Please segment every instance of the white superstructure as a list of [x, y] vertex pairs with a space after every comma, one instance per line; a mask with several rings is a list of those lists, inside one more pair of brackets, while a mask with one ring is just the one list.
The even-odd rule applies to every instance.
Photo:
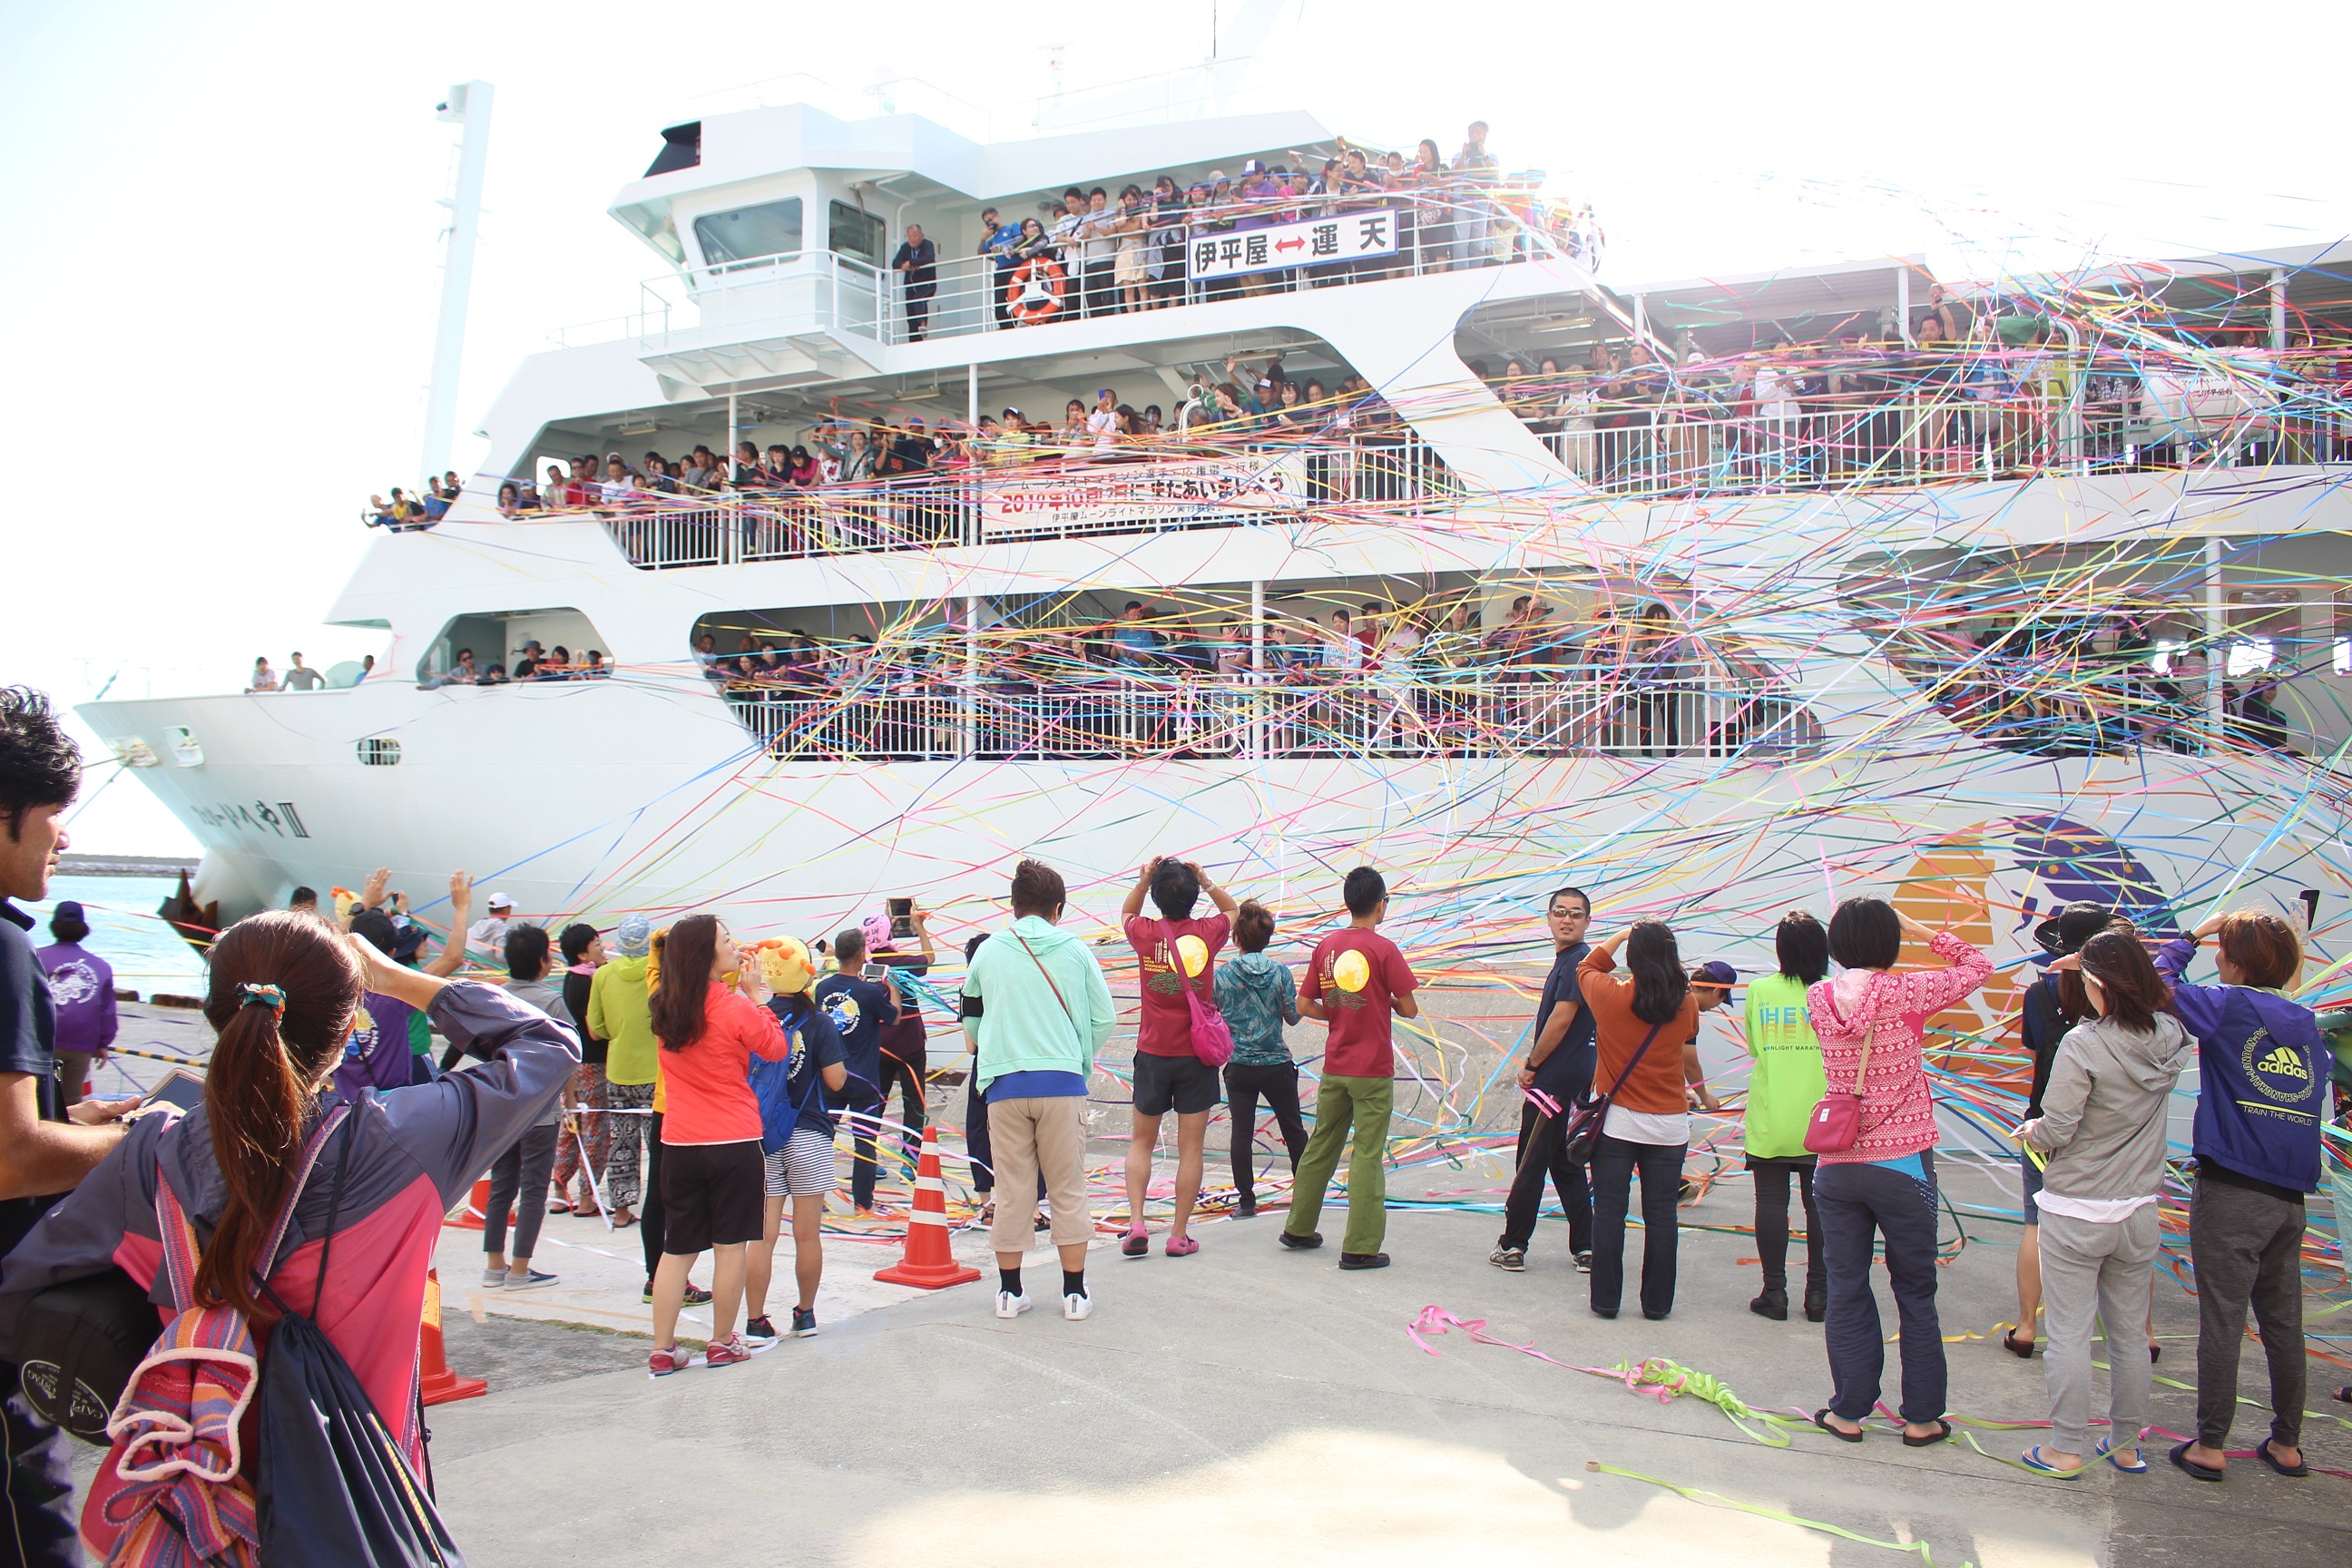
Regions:
[[[979, 919], [1024, 851], [1062, 866], [1087, 916], [1107, 917], [1139, 858], [1181, 850], [1304, 914], [1360, 858], [1388, 867], [1423, 952], [1451, 939], [1465, 956], [1554, 881], [1585, 882], [1614, 910], [1670, 909], [1738, 954], [1786, 907], [1930, 868], [1987, 892], [1980, 933], [2008, 952], [2035, 908], [2087, 889], [2142, 908], [2343, 888], [2341, 793], [2324, 768], [2214, 747], [2221, 680], [2180, 691], [2179, 722], [2106, 728], [2083, 745], [2007, 745], [1953, 705], [1906, 629], [2039, 573], [2091, 612], [2119, 591], [2229, 656], [2233, 637], [2306, 672], [2283, 689], [2305, 752], [2342, 741], [2330, 647], [2351, 522], [2334, 434], [2294, 448], [2244, 414], [2174, 407], [2183, 463], [2100, 460], [2079, 386], [2037, 410], [2049, 460], [2002, 460], [2011, 428], [1914, 400], [1802, 467], [1754, 431], [1820, 452], [1826, 426], [1696, 406], [1553, 431], [1490, 389], [1505, 358], [1579, 360], [1595, 342], [1713, 357], [1811, 319], [1906, 328], [1931, 280], [1901, 258], [1740, 279], [1609, 288], [1496, 207], [1487, 264], [1438, 270], [1428, 231], [1348, 268], [1248, 274], [1251, 292], [1192, 279], [1165, 309], [1000, 322], [1004, 275], [978, 257], [983, 206], [1018, 223], [1062, 191], [1321, 158], [1331, 138], [1305, 114], [1264, 115], [982, 146], [904, 114], [850, 123], [793, 106], [669, 129], [661, 159], [611, 209], [671, 264], [631, 318], [524, 362], [487, 417], [488, 468], [438, 526], [378, 537], [329, 618], [385, 631], [387, 651], [364, 685], [314, 693], [94, 703], [81, 710], [207, 847], [198, 892], [233, 913], [390, 865], [425, 918], [451, 865], [510, 891], [526, 918], [719, 905], [745, 930], [825, 931], [898, 893]], [[802, 444], [831, 416], [940, 428], [1016, 408], [1053, 425], [1069, 397], [1175, 407], [1230, 354], [1326, 383], [1360, 375], [1395, 417], [1350, 439], [1069, 468], [990, 468], [835, 495], [501, 518], [498, 485], [580, 455]], [[1265, 633], [1344, 604], [1471, 605], [1477, 630], [1499, 629], [1522, 595], [1590, 625], [1604, 603], [1678, 628], [1682, 653], [1632, 685], [1603, 658], [1440, 680], [1379, 654], [1327, 694]], [[1129, 597], [1177, 604], [1248, 643], [1242, 670], [1136, 680], [1115, 668], [1075, 693], [999, 680], [991, 661], [1008, 629], [1108, 620]], [[698, 637], [803, 631], [916, 647], [905, 667], [821, 702], [726, 695], [694, 658]], [[612, 678], [488, 687], [442, 684], [458, 647], [510, 665], [530, 640], [602, 653]], [[890, 256], [913, 224], [939, 244], [939, 285], [919, 340]], [[2133, 428], [2168, 417], [2152, 384]]]

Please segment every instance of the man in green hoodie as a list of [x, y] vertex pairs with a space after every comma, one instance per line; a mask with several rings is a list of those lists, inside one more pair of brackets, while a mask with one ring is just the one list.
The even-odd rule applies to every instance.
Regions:
[[[1086, 1186], [1084, 1107], [1096, 1055], [1114, 1032], [1115, 1008], [1099, 964], [1082, 940], [1058, 928], [1067, 900], [1062, 877], [1039, 860], [1023, 859], [1010, 889], [1013, 920], [1004, 937], [982, 945], [970, 959], [962, 994], [985, 1005], [968, 1023], [974, 1040], [975, 1075], [986, 1101], [996, 1187], [1013, 1194], [1026, 1193], [1041, 1170], [1045, 1179], [1053, 1239], [1060, 1253], [1064, 1317], [1076, 1321], [1092, 1311], [1084, 1279], [1085, 1255], [1093, 1229]], [[994, 1314], [1010, 1320], [1031, 1309], [1021, 1278], [1022, 1257], [1034, 1241], [1034, 1216], [1026, 1202], [1000, 1204], [990, 1233], [1001, 1276]]]

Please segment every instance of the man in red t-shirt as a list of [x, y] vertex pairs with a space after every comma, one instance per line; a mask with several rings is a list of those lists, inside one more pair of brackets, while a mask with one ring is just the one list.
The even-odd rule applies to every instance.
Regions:
[[[1131, 1135], [1126, 1167], [1129, 1226], [1120, 1247], [1124, 1257], [1141, 1258], [1150, 1250], [1142, 1213], [1161, 1120], [1172, 1109], [1177, 1115], [1179, 1143], [1173, 1222], [1164, 1248], [1169, 1257], [1189, 1256], [1200, 1249], [1187, 1229], [1202, 1179], [1205, 1134], [1210, 1113], [1221, 1100], [1218, 1069], [1196, 1056], [1192, 1042], [1192, 1007], [1213, 1011], [1213, 957], [1228, 942], [1235, 900], [1192, 863], [1164, 857], [1144, 864], [1121, 909], [1125, 932], [1139, 961], [1140, 1003], [1134, 1067]], [[1192, 917], [1201, 894], [1209, 895], [1218, 912], [1204, 920]], [[1147, 891], [1159, 914], [1142, 913]]]
[[1391, 1262], [1380, 1247], [1385, 1233], [1385, 1145], [1394, 1101], [1391, 1015], [1417, 1018], [1416, 980], [1398, 948], [1375, 930], [1388, 910], [1385, 879], [1371, 867], [1360, 867], [1347, 875], [1342, 892], [1351, 920], [1349, 926], [1322, 938], [1313, 952], [1298, 1005], [1302, 1015], [1329, 1025], [1313, 1132], [1297, 1166], [1292, 1207], [1280, 1240], [1286, 1248], [1309, 1249], [1322, 1245], [1318, 1224], [1327, 1188], [1352, 1128], [1348, 1188], [1349, 1215], [1339, 1266], [1343, 1269], [1378, 1268]]

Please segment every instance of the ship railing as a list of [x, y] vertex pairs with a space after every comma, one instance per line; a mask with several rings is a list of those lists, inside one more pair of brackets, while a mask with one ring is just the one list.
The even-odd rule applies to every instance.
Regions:
[[[775, 334], [832, 328], [891, 345], [1119, 313], [1129, 306], [1126, 286], [1117, 284], [1115, 255], [1090, 270], [1080, 241], [1051, 248], [1053, 304], [1040, 311], [1034, 299], [1018, 300], [1024, 258], [941, 256], [928, 284], [909, 284], [907, 274], [863, 257], [818, 247], [688, 267], [680, 275], [693, 301], [693, 323], [667, 296], [673, 278], [647, 280], [635, 316], [567, 330], [556, 339], [564, 347], [625, 334], [667, 348], [677, 332], [712, 329]], [[1270, 209], [1187, 209], [1185, 223], [1146, 231], [1141, 309], [1155, 309], [1565, 256], [1580, 260], [1536, 222], [1528, 191], [1508, 180], [1484, 191], [1369, 193], [1339, 211], [1324, 211], [1325, 198], [1302, 199]], [[1205, 268], [1193, 262], [1204, 246], [1211, 258]]]
[[1535, 679], [1453, 675], [1318, 680], [1300, 672], [1181, 679], [1140, 676], [1060, 685], [946, 679], [923, 687], [843, 696], [735, 688], [725, 698], [741, 724], [770, 755], [787, 760], [1072, 760], [1145, 757], [1312, 758], [1509, 758], [1534, 754], [1776, 760], [1811, 749], [1818, 737], [1800, 704], [1755, 682], [1683, 665], [1634, 672], [1566, 668]]
[[2078, 402], [1997, 401], [1952, 396], [1813, 405], [1800, 413], [1716, 416], [1669, 405], [1623, 407], [1567, 421], [1535, 421], [1539, 439], [1566, 469], [1594, 487], [1613, 494], [1741, 494], [2006, 478], [2052, 471], [2082, 473], [2341, 461], [2352, 457], [2352, 423], [2331, 413], [2257, 410], [2191, 421], [2154, 421], [2128, 408]]
[[730, 565], [1105, 534], [1143, 534], [1280, 521], [1339, 509], [1366, 516], [1411, 515], [1448, 502], [1459, 489], [1435, 448], [1413, 435], [1363, 436], [1349, 443], [1270, 443], [1188, 456], [1155, 454], [1139, 460], [1095, 461], [1074, 458], [959, 473], [926, 473], [813, 490], [688, 498], [650, 493], [597, 514], [630, 563], [645, 570]]

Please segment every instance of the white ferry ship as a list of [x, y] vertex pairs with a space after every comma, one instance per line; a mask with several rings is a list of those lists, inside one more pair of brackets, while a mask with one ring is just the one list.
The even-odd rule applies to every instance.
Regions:
[[[1024, 852], [1062, 867], [1083, 915], [1105, 918], [1144, 855], [1181, 851], [1310, 924], [1360, 860], [1391, 871], [1399, 922], [1432, 963], [1513, 952], [1541, 889], [1581, 882], [1611, 913], [1669, 912], [1701, 949], [1759, 963], [1780, 910], [1897, 882], [1935, 920], [1953, 888], [1982, 900], [1962, 928], [2012, 959], [2055, 901], [2097, 896], [2161, 929], [2222, 899], [2295, 908], [2316, 889], [2322, 948], [2346, 882], [2344, 792], [2329, 764], [2347, 736], [2345, 370], [2327, 350], [2352, 312], [2341, 253], [2220, 257], [1994, 285], [1933, 279], [1916, 257], [1697, 280], [1601, 281], [1506, 171], [1309, 186], [1339, 144], [1302, 112], [978, 144], [911, 114], [847, 121], [797, 105], [723, 114], [647, 136], [659, 155], [610, 207], [660, 256], [675, 303], [524, 361], [487, 417], [490, 459], [438, 521], [378, 534], [329, 618], [387, 634], [370, 677], [320, 691], [91, 703], [82, 714], [206, 846], [197, 892], [230, 916], [390, 864], [426, 920], [452, 865], [544, 920], [717, 905], [746, 930], [824, 931], [898, 894], [977, 924]], [[1188, 213], [1146, 204], [1140, 261], [1080, 238], [984, 257], [983, 210], [1049, 231], [1066, 189], [1151, 192], [1164, 174]], [[855, 427], [890, 448], [950, 434], [919, 472], [795, 485], [792, 452]], [[1194, 389], [1236, 378], [1245, 400], [1273, 360], [1305, 411], [1212, 423]], [[1106, 445], [1060, 429], [1103, 390], [1129, 410]], [[938, 253], [932, 278], [893, 265], [919, 226]], [[748, 441], [758, 468], [685, 472]], [[584, 490], [544, 477], [584, 456], [598, 470]]]

